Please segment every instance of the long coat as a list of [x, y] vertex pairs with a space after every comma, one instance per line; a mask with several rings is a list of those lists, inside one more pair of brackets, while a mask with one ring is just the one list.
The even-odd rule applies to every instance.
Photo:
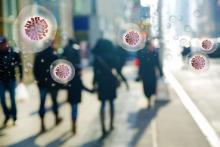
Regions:
[[9, 47], [4, 50], [5, 51], [0, 51], [0, 81], [2, 82], [6, 82], [6, 83], [10, 81], [10, 80], [14, 80], [16, 79], [15, 74], [15, 68], [17, 67], [19, 68], [20, 80], [22, 80], [23, 76], [22, 72], [23, 72], [21, 59], [19, 54], [13, 51], [14, 50], [10, 47]]
[[80, 59], [80, 55], [79, 50], [74, 48], [72, 43], [70, 43], [64, 48], [63, 57], [63, 58], [70, 62], [71, 62], [75, 69], [75, 73], [74, 78], [70, 81], [69, 82], [67, 86], [68, 94], [68, 101], [72, 104], [76, 104], [81, 102], [81, 95], [82, 91], [84, 88], [81, 78], [81, 74]]
[[113, 44], [109, 41], [104, 39], [99, 39], [94, 49], [93, 48], [94, 60], [93, 66], [94, 74], [93, 84], [96, 85], [98, 93], [98, 96], [99, 100], [111, 100], [116, 98], [116, 89], [117, 91], [116, 77], [111, 71], [113, 70], [111, 69], [116, 69], [117, 61], [115, 58], [114, 53], [114, 48]]
[[37, 81], [39, 87], [42, 87], [50, 89], [58, 89], [58, 83], [55, 82], [52, 78], [50, 74], [50, 67], [53, 62], [58, 59], [57, 53], [56, 55], [52, 47], [48, 47], [48, 48], [36, 54], [35, 58], [33, 71], [35, 78]]
[[159, 58], [158, 50], [150, 51], [146, 49], [146, 46], [145, 48], [139, 51], [138, 50], [137, 56], [140, 62], [139, 69], [139, 75], [143, 82], [143, 84], [144, 92], [145, 96], [149, 98], [152, 95], [156, 93], [157, 84], [157, 80], [158, 76], [156, 71], [158, 71], [159, 75], [162, 76], [163, 76], [163, 74]]

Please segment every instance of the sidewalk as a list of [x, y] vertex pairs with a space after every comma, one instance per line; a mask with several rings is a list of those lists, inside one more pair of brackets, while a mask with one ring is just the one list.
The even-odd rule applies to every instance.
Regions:
[[[115, 130], [104, 140], [100, 140], [101, 132], [99, 124], [99, 107], [100, 105], [95, 95], [89, 93], [83, 92], [83, 102], [80, 106], [78, 125], [78, 131], [76, 136], [72, 136], [70, 130], [70, 108], [68, 104], [64, 103], [66, 94], [64, 90], [59, 93], [59, 99], [62, 104], [60, 107], [61, 115], [65, 120], [58, 126], [54, 128], [54, 119], [52, 113], [48, 112], [46, 116], [47, 127], [48, 131], [44, 134], [39, 136], [37, 135], [40, 128], [39, 118], [37, 113], [39, 102], [36, 85], [32, 84], [28, 87], [32, 98], [27, 102], [18, 104], [18, 108], [19, 112], [17, 125], [14, 127], [10, 127], [6, 129], [2, 130], [2, 134], [0, 137], [0, 146], [19, 146], [24, 147], [29, 146], [33, 147], [38, 146], [61, 146], [84, 147], [135, 147], [133, 146], [142, 147], [208, 147], [210, 146], [201, 132], [172, 89], [170, 89], [170, 101], [157, 101], [154, 108], [149, 111], [146, 110], [146, 100], [142, 93], [142, 84], [133, 81], [135, 70], [128, 66], [125, 70], [126, 75], [129, 80], [130, 87], [130, 91], [126, 91], [124, 85], [118, 90], [119, 94], [116, 103], [116, 111]], [[92, 75], [91, 70], [86, 69], [83, 74], [84, 75], [83, 80], [86, 85], [91, 86]], [[46, 105], [50, 106], [50, 100]]]
[[188, 70], [186, 70], [174, 71], [173, 73], [178, 80], [186, 91], [191, 97], [193, 101], [204, 115], [209, 122], [212, 126], [220, 138], [220, 119], [219, 115], [220, 111], [220, 89], [219, 91], [220, 83], [220, 59], [211, 59], [208, 71], [204, 73], [197, 74]]

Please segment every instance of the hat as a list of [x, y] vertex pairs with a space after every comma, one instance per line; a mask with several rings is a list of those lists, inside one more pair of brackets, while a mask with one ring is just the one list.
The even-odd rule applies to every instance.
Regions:
[[6, 42], [6, 38], [2, 36], [0, 36], [0, 43], [5, 43]]

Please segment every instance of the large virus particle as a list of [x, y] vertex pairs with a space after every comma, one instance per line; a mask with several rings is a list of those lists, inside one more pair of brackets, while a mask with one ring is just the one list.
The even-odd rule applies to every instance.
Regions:
[[64, 80], [68, 79], [71, 75], [71, 67], [69, 65], [62, 63], [61, 63], [57, 65], [54, 69], [55, 76], [60, 80]]
[[25, 34], [32, 40], [40, 40], [44, 38], [44, 36], [45, 38], [48, 32], [48, 25], [45, 19], [41, 18], [37, 16], [38, 17], [32, 17], [28, 20], [27, 21], [24, 27], [25, 27]]
[[191, 62], [191, 65], [193, 69], [198, 70], [203, 70], [206, 66], [206, 60], [203, 56], [199, 55], [194, 55], [196, 56], [193, 56], [190, 62]]
[[130, 31], [126, 33], [124, 37], [125, 42], [129, 45], [132, 46], [138, 45], [136, 44], [139, 42], [140, 38], [140, 36], [138, 32], [132, 31]]
[[211, 40], [205, 39], [207, 40], [203, 40], [202, 43], [202, 48], [207, 51], [211, 50], [213, 46], [213, 44]]

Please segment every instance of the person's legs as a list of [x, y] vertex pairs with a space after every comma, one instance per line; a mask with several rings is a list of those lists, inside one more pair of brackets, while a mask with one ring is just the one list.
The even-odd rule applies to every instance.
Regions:
[[76, 124], [78, 112], [78, 104], [73, 104], [71, 105], [72, 109], [72, 131], [75, 135], [76, 131]]
[[110, 130], [113, 130], [114, 128], [114, 112], [115, 114], [114, 107], [114, 100], [113, 99], [109, 101], [110, 107]]
[[45, 130], [44, 118], [45, 112], [45, 108], [46, 94], [46, 89], [42, 87], [39, 87], [40, 95], [40, 104], [39, 113], [41, 121], [41, 132], [44, 132]]
[[17, 111], [16, 104], [15, 95], [16, 81], [10, 81], [9, 86], [9, 90], [11, 102], [11, 114], [13, 118], [14, 122], [15, 125], [15, 121], [17, 120]]
[[151, 107], [151, 91], [150, 93], [151, 89], [151, 86], [146, 82], [148, 81], [143, 81], [143, 85], [144, 93], [148, 101], [147, 102], [147, 108], [150, 109]]
[[5, 83], [1, 82], [0, 83], [0, 95], [2, 108], [5, 116], [4, 125], [6, 125], [9, 119], [10, 115], [10, 113], [7, 107], [5, 99], [5, 94], [6, 90]]
[[53, 106], [52, 105], [53, 109], [53, 113], [54, 111], [56, 125], [58, 125], [62, 120], [59, 116], [58, 109], [58, 105], [57, 98], [58, 90], [54, 89], [56, 90], [50, 90], [51, 98], [52, 98]]
[[101, 100], [101, 104], [100, 113], [100, 117], [102, 130], [103, 136], [106, 134], [105, 121], [105, 100]]

